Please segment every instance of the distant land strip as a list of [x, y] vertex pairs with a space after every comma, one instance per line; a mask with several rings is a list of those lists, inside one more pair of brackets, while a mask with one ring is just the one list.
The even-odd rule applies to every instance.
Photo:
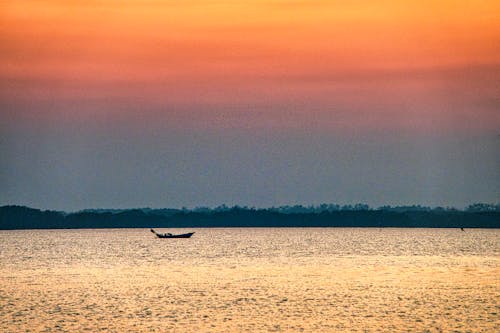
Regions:
[[221, 206], [216, 208], [174, 209], [106, 209], [86, 210], [70, 213], [35, 209], [23, 206], [0, 206], [0, 230], [29, 229], [69, 229], [92, 228], [200, 228], [223, 227], [390, 227], [413, 228], [500, 228], [500, 205], [474, 204], [463, 210], [451, 208], [432, 208], [417, 206], [392, 207], [388, 206], [372, 209], [365, 205], [343, 206], [325, 204], [317, 206], [285, 206], [276, 208], [260, 209], [236, 206], [232, 207]]

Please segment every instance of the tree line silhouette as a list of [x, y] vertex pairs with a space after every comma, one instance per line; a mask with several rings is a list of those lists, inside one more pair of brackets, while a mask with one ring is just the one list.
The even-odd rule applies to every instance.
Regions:
[[201, 207], [190, 209], [154, 209], [150, 208], [132, 209], [89, 209], [71, 213], [35, 209], [23, 206], [0, 206], [0, 229], [56, 229], [91, 228], [174, 228], [217, 227], [418, 227], [441, 228], [500, 228], [500, 205], [478, 203], [461, 210], [450, 207], [399, 206], [395, 207], [385, 206], [374, 209], [364, 204], [339, 206], [334, 204], [324, 204], [316, 206], [289, 206], [273, 207], [265, 209], [223, 205], [215, 208]]

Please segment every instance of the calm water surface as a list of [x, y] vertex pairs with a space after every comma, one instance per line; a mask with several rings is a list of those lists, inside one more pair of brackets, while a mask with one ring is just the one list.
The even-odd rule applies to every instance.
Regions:
[[351, 332], [382, 331], [432, 332], [500, 332], [500, 230], [414, 229], [294, 228], [290, 229], [191, 229], [197, 232], [191, 239], [157, 239], [146, 229], [88, 230], [56, 230], [0, 231], [0, 332], [127, 332], [254, 332], [258, 331], [311, 332]]

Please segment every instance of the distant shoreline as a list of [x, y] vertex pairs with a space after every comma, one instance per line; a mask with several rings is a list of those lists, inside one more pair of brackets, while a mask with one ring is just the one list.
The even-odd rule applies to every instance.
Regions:
[[308, 212], [306, 207], [302, 212], [287, 212], [282, 208], [258, 209], [235, 207], [200, 211], [194, 210], [160, 209], [91, 210], [70, 213], [51, 211], [44, 211], [22, 206], [2, 206], [0, 210], [0, 230], [53, 229], [94, 229], [149, 228], [292, 228], [319, 228], [323, 227], [334, 228], [477, 228], [500, 228], [500, 210], [475, 211], [471, 210], [441, 209], [390, 208], [370, 209], [348, 209], [316, 211]]
[[[243, 226], [245, 227], [236, 226], [218, 227], [220, 226], [208, 227], [175, 227], [165, 226], [163, 227], [154, 227], [152, 228], [165, 229], [459, 229], [462, 227], [430, 227], [408, 226], [382, 226], [378, 227], [372, 226], [348, 226], [350, 227], [342, 226]], [[0, 231], [47, 230], [45, 231], [54, 230], [109, 230], [132, 229], [142, 229], [149, 230], [151, 227], [72, 227], [50, 228], [16, 228], [8, 229], [0, 228]], [[484, 229], [500, 229], [500, 227], [467, 227], [463, 230]]]

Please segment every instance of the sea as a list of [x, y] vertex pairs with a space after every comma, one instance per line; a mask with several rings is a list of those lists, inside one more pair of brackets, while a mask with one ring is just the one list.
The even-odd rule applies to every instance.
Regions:
[[26, 230], [0, 231], [0, 332], [442, 332], [500, 332], [500, 229], [411, 229], [384, 228], [216, 228], [212, 229], [162, 229], [157, 231], [176, 233], [195, 231], [191, 239], [158, 239], [147, 229]]

